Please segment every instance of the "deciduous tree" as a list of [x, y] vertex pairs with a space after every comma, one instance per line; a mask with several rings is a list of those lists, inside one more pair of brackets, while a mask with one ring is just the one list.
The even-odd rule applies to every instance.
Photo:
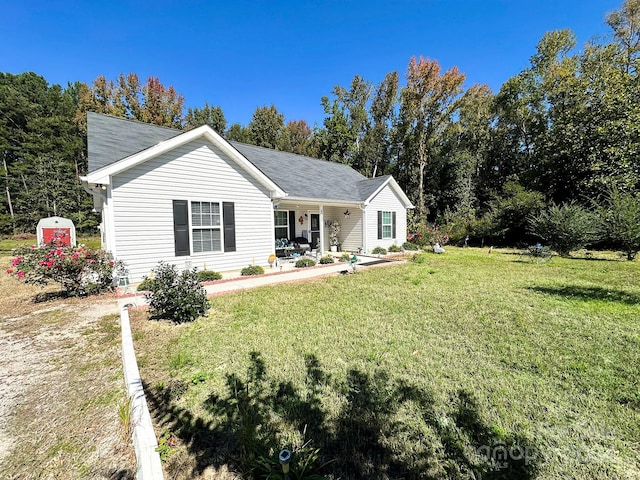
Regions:
[[417, 213], [419, 217], [424, 217], [427, 212], [424, 192], [425, 174], [427, 168], [439, 154], [443, 134], [458, 108], [465, 75], [460, 73], [456, 66], [441, 74], [441, 68], [437, 61], [423, 58], [414, 58], [410, 60], [407, 71], [407, 86], [402, 90], [401, 99], [403, 112], [402, 119], [405, 123], [404, 130], [406, 134], [412, 137], [417, 147], [415, 161], [417, 168], [417, 184], [418, 190]]
[[369, 121], [365, 123], [365, 131], [356, 156], [356, 167], [364, 176], [371, 177], [386, 173], [387, 167], [391, 160], [392, 148], [391, 132], [398, 100], [398, 72], [389, 72], [377, 87], [369, 108]]
[[361, 152], [363, 140], [370, 125], [368, 110], [368, 104], [373, 90], [372, 84], [356, 74], [351, 83], [349, 89], [336, 85], [332, 91], [333, 99], [324, 96], [321, 101], [325, 114], [325, 118], [323, 122], [323, 128], [317, 131], [321, 155], [324, 159], [347, 164], [361, 171], [365, 168]]
[[532, 232], [544, 240], [561, 255], [569, 255], [571, 251], [582, 248], [600, 240], [602, 235], [602, 226], [599, 218], [596, 214], [573, 202], [569, 202], [559, 205], [554, 203], [536, 216], [530, 218], [530, 227]]
[[147, 80], [146, 84], [142, 84], [134, 72], [127, 75], [120, 74], [116, 83], [100, 75], [94, 81], [91, 88], [85, 84], [77, 88], [78, 92], [78, 108], [76, 119], [83, 130], [86, 131], [85, 118], [88, 111], [107, 114], [136, 120], [157, 125], [181, 129], [183, 125], [183, 110], [184, 98], [182, 94], [177, 93], [173, 86], [165, 87], [157, 77], [150, 76]]
[[140, 120], [157, 125], [175, 128], [182, 128], [182, 115], [184, 100], [182, 94], [177, 93], [173, 86], [166, 87], [161, 83], [157, 77], [149, 77], [145, 86], [142, 87], [143, 106], [140, 113], [141, 117]]
[[617, 248], [621, 248], [626, 255], [628, 260], [632, 261], [640, 250], [640, 197], [637, 192], [622, 192], [614, 186], [609, 188], [604, 197], [604, 202], [599, 208], [601, 217], [610, 243]]
[[288, 121], [283, 133], [284, 139], [280, 149], [302, 155], [312, 155], [311, 141], [312, 131], [311, 129], [305, 120]]
[[319, 155], [326, 160], [341, 163], [350, 164], [350, 153], [354, 139], [348, 124], [348, 120], [344, 108], [336, 98], [331, 102], [327, 96], [321, 98], [322, 105], [326, 116], [323, 121], [323, 128], [317, 129], [314, 134], [317, 139]]
[[251, 144], [252, 140], [251, 134], [248, 128], [243, 126], [238, 123], [234, 123], [228, 129], [225, 136], [227, 140], [234, 141]]
[[218, 133], [224, 136], [226, 129], [226, 119], [220, 106], [210, 106], [207, 101], [203, 108], [189, 108], [185, 117], [185, 130], [189, 130], [204, 125], [208, 125]]
[[257, 107], [254, 112], [251, 120], [247, 128], [250, 134], [251, 142], [258, 146], [275, 149], [278, 147], [284, 128], [284, 115], [278, 112], [277, 108], [273, 104], [270, 106]]

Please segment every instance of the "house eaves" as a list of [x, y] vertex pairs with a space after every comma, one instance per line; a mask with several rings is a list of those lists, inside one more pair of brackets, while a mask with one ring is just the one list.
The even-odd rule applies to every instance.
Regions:
[[281, 200], [290, 203], [295, 203], [309, 205], [337, 206], [343, 206], [348, 205], [359, 206], [363, 205], [363, 201], [351, 200], [347, 200], [327, 199], [312, 197], [299, 197], [289, 196]]

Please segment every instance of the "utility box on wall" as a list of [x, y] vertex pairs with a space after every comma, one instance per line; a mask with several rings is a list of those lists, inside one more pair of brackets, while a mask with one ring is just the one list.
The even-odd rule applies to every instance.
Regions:
[[37, 235], [38, 245], [53, 244], [60, 246], [76, 246], [76, 235], [74, 223], [69, 219], [58, 217], [50, 217], [48, 218], [44, 218], [39, 221], [37, 227]]

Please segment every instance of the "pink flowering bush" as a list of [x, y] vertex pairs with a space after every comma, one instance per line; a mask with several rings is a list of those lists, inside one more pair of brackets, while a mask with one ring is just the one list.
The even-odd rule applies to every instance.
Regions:
[[446, 245], [449, 241], [449, 237], [448, 233], [442, 231], [439, 226], [434, 224], [432, 225], [421, 223], [415, 227], [415, 231], [408, 236], [407, 240], [412, 243], [421, 247], [432, 246], [437, 243], [441, 245]]
[[81, 296], [103, 292], [113, 289], [114, 270], [124, 268], [123, 262], [116, 262], [110, 253], [100, 249], [96, 250], [82, 246], [72, 247], [46, 245], [39, 247], [34, 246], [17, 248], [13, 252], [14, 256], [10, 267], [5, 273], [15, 276], [26, 283], [44, 286], [51, 282], [58, 282], [67, 296]]

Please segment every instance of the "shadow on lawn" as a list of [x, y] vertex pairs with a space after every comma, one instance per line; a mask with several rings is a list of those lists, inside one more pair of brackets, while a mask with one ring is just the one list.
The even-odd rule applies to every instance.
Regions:
[[56, 300], [68, 298], [69, 296], [67, 292], [60, 290], [62, 291], [41, 292], [36, 294], [32, 299], [32, 303], [43, 303]]
[[640, 295], [631, 293], [621, 290], [599, 287], [591, 287], [572, 285], [567, 286], [560, 286], [556, 287], [546, 286], [539, 286], [529, 287], [530, 290], [540, 293], [588, 301], [605, 301], [621, 303], [632, 305], [640, 304]]
[[121, 469], [113, 468], [104, 473], [104, 478], [111, 480], [135, 480], [136, 476], [134, 471], [130, 469]]
[[[625, 259], [622, 258], [609, 258], [593, 255], [595, 254], [578, 254], [574, 253], [570, 255], [560, 255], [553, 251], [553, 256], [550, 258], [556, 257], [560, 257], [567, 260], [594, 261], [592, 262], [610, 262], [619, 263]], [[525, 262], [531, 259], [526, 247], [525, 247], [511, 251], [500, 251], [500, 255], [510, 255], [519, 257], [514, 262]]]
[[[452, 397], [447, 411], [436, 411], [432, 393], [422, 388], [391, 378], [382, 370], [373, 375], [354, 369], [350, 370], [342, 383], [330, 378], [322, 369], [316, 357], [309, 355], [305, 357], [307, 378], [305, 386], [299, 389], [289, 382], [278, 382], [268, 377], [266, 367], [260, 355], [254, 352], [245, 379], [229, 373], [226, 378], [227, 393], [223, 396], [211, 395], [204, 405], [214, 420], [206, 420], [193, 416], [187, 409], [177, 406], [170, 388], [148, 389], [148, 395], [156, 421], [182, 441], [193, 458], [195, 467], [189, 476], [201, 474], [209, 466], [220, 467], [224, 465], [247, 478], [283, 478], [277, 458], [278, 450], [286, 447], [292, 450], [291, 478], [388, 479], [392, 478], [425, 479], [455, 478], [460, 479], [534, 479], [542, 459], [540, 453], [524, 438], [501, 435], [482, 421], [479, 406], [471, 394], [462, 390]], [[341, 397], [339, 414], [330, 416], [324, 409], [322, 397], [328, 394]]]

